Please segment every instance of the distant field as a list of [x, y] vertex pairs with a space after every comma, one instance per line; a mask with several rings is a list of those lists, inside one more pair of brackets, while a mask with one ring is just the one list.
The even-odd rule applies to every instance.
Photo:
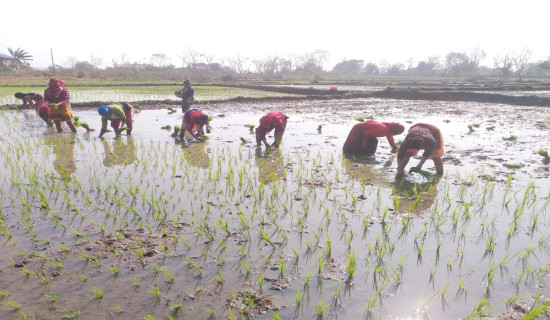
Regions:
[[[71, 102], [75, 102], [79, 103], [97, 101], [132, 101], [178, 99], [173, 92], [182, 88], [178, 86], [120, 86], [114, 87], [110, 86], [100, 87], [95, 86], [85, 87], [69, 87], [71, 95]], [[199, 101], [212, 100], [224, 100], [239, 97], [251, 97], [255, 98], [272, 97], [297, 96], [294, 94], [280, 93], [232, 87], [210, 86], [195, 86], [195, 99]], [[15, 104], [21, 102], [14, 97], [14, 93], [19, 92], [33, 92], [42, 93], [45, 88], [29, 87], [0, 87], [0, 105]]]

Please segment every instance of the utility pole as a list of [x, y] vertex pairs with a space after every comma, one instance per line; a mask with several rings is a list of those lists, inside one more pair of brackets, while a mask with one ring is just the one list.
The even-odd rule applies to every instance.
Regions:
[[50, 51], [51, 49], [51, 54], [52, 66], [52, 70], [55, 71], [55, 67], [53, 55], [53, 50], [51, 47]]

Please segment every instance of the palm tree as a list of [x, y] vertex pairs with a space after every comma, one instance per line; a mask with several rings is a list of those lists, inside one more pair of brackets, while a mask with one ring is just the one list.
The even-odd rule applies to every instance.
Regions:
[[27, 51], [20, 48], [14, 50], [10, 47], [7, 47], [8, 51], [13, 58], [17, 61], [16, 68], [18, 70], [20, 66], [24, 65], [26, 61], [32, 61], [33, 56], [28, 53]]

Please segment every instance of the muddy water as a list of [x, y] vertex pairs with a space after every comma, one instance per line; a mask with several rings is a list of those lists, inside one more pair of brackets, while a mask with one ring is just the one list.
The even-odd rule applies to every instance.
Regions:
[[499, 94], [515, 96], [529, 96], [533, 95], [534, 96], [543, 97], [547, 98], [550, 97], [550, 91], [545, 90], [527, 91], [510, 91], [506, 90], [508, 91], [480, 91], [484, 93]]
[[[147, 110], [137, 114], [132, 137], [115, 138], [112, 132], [99, 140], [100, 119], [93, 110], [75, 110], [75, 114], [97, 131], [56, 134], [30, 111], [2, 113], [0, 196], [2, 213], [0, 263], [0, 292], [7, 292], [0, 306], [1, 319], [21, 319], [21, 312], [44, 320], [79, 313], [81, 319], [110, 319], [165, 318], [167, 313], [181, 319], [207, 318], [212, 311], [220, 318], [229, 318], [228, 309], [239, 318], [239, 307], [256, 318], [271, 319], [274, 311], [284, 319], [310, 318], [323, 308], [326, 317], [349, 319], [370, 317], [389, 319], [454, 319], [471, 314], [484, 296], [494, 315], [506, 311], [505, 301], [516, 295], [531, 296], [548, 285], [549, 168], [537, 151], [550, 145], [550, 115], [546, 109], [485, 104], [371, 100], [261, 104], [204, 105], [203, 110], [214, 117], [208, 142], [177, 144], [162, 127], [180, 125], [182, 114], [161, 110]], [[382, 121], [398, 121], [408, 126], [416, 122], [432, 123], [442, 129], [445, 145], [445, 176], [438, 181], [413, 174], [400, 181], [394, 180], [396, 162], [385, 139], [381, 138], [376, 158], [343, 159], [340, 149], [356, 117], [369, 117]], [[270, 154], [256, 151], [248, 124], [258, 125], [259, 116], [272, 109], [284, 110], [290, 117], [281, 149]], [[347, 272], [354, 256], [356, 261], [353, 276]], [[430, 161], [424, 169], [434, 171]]]
[[284, 87], [298, 88], [302, 88], [306, 89], [310, 88], [320, 90], [330, 90], [330, 88], [337, 88], [337, 90], [350, 91], [380, 91], [386, 89], [386, 86], [359, 85], [324, 85], [313, 84], [309, 85], [280, 85]]

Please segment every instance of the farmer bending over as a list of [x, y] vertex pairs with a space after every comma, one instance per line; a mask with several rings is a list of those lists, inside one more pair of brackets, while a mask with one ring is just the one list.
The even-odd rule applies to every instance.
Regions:
[[98, 112], [101, 116], [102, 126], [99, 137], [103, 136], [107, 129], [107, 121], [110, 120], [111, 122], [111, 126], [117, 136], [121, 135], [121, 125], [127, 127], [127, 135], [131, 134], [133, 127], [134, 107], [129, 103], [124, 102], [120, 104], [102, 105], [98, 108]]
[[63, 80], [56, 78], [52, 78], [49, 82], [49, 87], [45, 90], [44, 94], [44, 98], [46, 105], [48, 105], [50, 109], [48, 120], [53, 121], [55, 125], [58, 132], [62, 132], [61, 122], [65, 121], [73, 133], [77, 131], [72, 121], [72, 116], [71, 112], [69, 108], [68, 97], [68, 92], [63, 86]]
[[[204, 135], [204, 126], [208, 126], [209, 122], [209, 117], [200, 110], [198, 109], [189, 109], [184, 115], [182, 122], [181, 130], [179, 136], [180, 139], [183, 139], [186, 131], [190, 133], [194, 138], [198, 140], [202, 140], [200, 136]], [[207, 127], [205, 132], [210, 133], [210, 129]]]
[[20, 92], [16, 92], [14, 96], [19, 99], [23, 100], [23, 104], [19, 107], [23, 109], [27, 108], [34, 107], [37, 113], [49, 126], [54, 125], [48, 120], [48, 116], [50, 112], [50, 108], [46, 105], [44, 99], [42, 95], [34, 93], [29, 93], [25, 94]]
[[397, 156], [398, 162], [397, 177], [403, 176], [405, 166], [407, 165], [411, 156], [416, 156], [421, 148], [425, 151], [416, 167], [412, 167], [408, 172], [419, 172], [426, 160], [430, 158], [433, 160], [436, 170], [437, 175], [443, 175], [443, 164], [441, 158], [444, 153], [442, 134], [438, 128], [432, 125], [423, 123], [419, 123], [414, 125], [410, 128], [406, 137], [400, 146]]
[[270, 146], [266, 140], [266, 136], [271, 130], [275, 129], [274, 137], [275, 139], [273, 145], [277, 149], [282, 141], [282, 138], [285, 131], [288, 117], [283, 112], [279, 111], [272, 111], [267, 114], [260, 119], [260, 125], [256, 129], [256, 137], [257, 147], [261, 147], [261, 142], [263, 142], [267, 150]]
[[404, 131], [404, 126], [398, 123], [391, 123], [385, 122], [383, 123], [371, 120], [368, 120], [364, 122], [354, 125], [347, 138], [343, 148], [343, 152], [346, 153], [361, 154], [372, 155], [376, 152], [378, 143], [377, 137], [386, 137], [393, 151], [397, 151], [397, 147], [392, 136], [400, 134]]

